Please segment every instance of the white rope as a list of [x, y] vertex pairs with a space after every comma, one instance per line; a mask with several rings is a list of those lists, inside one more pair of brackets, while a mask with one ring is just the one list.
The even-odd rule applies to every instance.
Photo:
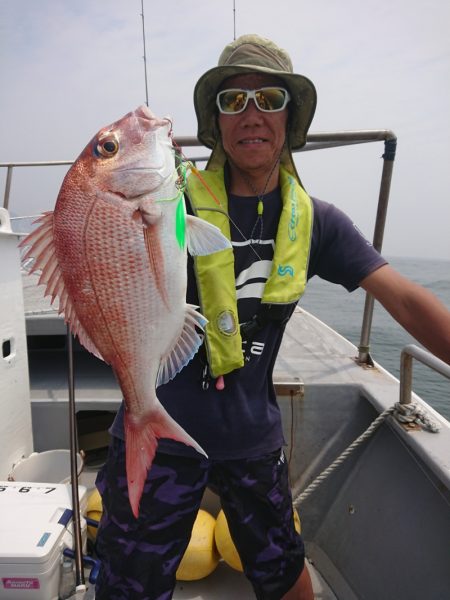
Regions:
[[396, 403], [395, 405], [381, 413], [361, 435], [328, 467], [318, 475], [304, 491], [296, 496], [293, 501], [293, 505], [296, 507], [321, 485], [321, 483], [347, 459], [354, 451], [366, 441], [385, 420], [391, 413], [400, 423], [416, 423], [431, 432], [435, 433], [439, 431], [438, 426], [422, 411], [417, 408], [415, 404], [405, 404]]
[[344, 462], [349, 455], [367, 439], [369, 438], [378, 427], [386, 418], [386, 417], [394, 412], [394, 407], [391, 407], [379, 415], [371, 424], [366, 431], [357, 438], [333, 463], [316, 477], [313, 481], [303, 492], [296, 496], [293, 502], [294, 506], [296, 506], [305, 499], [340, 465]]
[[433, 433], [439, 432], [439, 426], [423, 411], [419, 409], [415, 403], [402, 404], [398, 403], [395, 405], [394, 416], [401, 423], [414, 423], [419, 425], [424, 429]]

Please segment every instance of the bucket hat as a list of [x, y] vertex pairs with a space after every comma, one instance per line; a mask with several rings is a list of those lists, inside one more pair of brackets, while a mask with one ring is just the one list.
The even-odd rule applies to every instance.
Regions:
[[317, 99], [315, 87], [307, 77], [293, 72], [292, 62], [287, 52], [270, 40], [255, 34], [248, 34], [240, 37], [226, 46], [220, 56], [217, 66], [210, 69], [199, 78], [194, 90], [194, 103], [198, 124], [198, 138], [203, 145], [214, 150], [209, 163], [223, 162], [224, 158], [220, 138], [217, 122], [216, 95], [223, 81], [228, 78], [238, 74], [258, 72], [276, 76], [289, 91], [291, 98], [289, 106], [290, 116], [287, 139], [288, 151], [301, 148], [306, 142], [306, 135], [315, 111]]

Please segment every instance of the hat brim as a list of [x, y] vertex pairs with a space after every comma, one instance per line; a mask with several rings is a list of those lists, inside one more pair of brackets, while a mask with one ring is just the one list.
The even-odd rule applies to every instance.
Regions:
[[221, 83], [227, 78], [240, 74], [258, 72], [273, 75], [280, 79], [288, 90], [291, 96], [290, 118], [288, 134], [288, 145], [290, 149], [298, 149], [306, 144], [306, 135], [314, 115], [317, 101], [316, 91], [312, 82], [304, 76], [297, 74], [284, 72], [257, 65], [248, 65], [234, 66], [230, 65], [215, 67], [207, 71], [198, 81], [194, 90], [194, 103], [198, 124], [198, 138], [202, 144], [211, 149], [214, 147], [219, 135], [217, 124], [216, 96]]

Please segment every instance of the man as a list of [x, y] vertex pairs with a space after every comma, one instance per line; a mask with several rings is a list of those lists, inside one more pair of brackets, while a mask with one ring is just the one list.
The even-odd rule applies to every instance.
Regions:
[[[132, 517], [127, 496], [122, 410], [112, 428], [113, 439], [107, 463], [99, 475], [97, 483], [105, 508], [96, 543], [102, 564], [97, 586], [97, 600], [130, 599], [171, 599], [177, 566], [182, 558], [206, 485], [213, 486], [220, 498], [247, 577], [251, 581], [257, 598], [267, 600], [309, 600], [314, 598], [301, 538], [295, 531], [280, 415], [271, 379], [285, 324], [302, 293], [308, 278], [316, 274], [353, 290], [360, 285], [375, 296], [416, 338], [442, 359], [450, 363], [450, 314], [436, 298], [394, 271], [338, 209], [326, 203], [310, 199], [301, 186], [290, 151], [304, 145], [316, 104], [316, 89], [307, 78], [293, 73], [289, 55], [270, 41], [251, 34], [240, 38], [225, 48], [217, 66], [200, 77], [194, 92], [199, 139], [213, 151], [206, 171], [190, 175], [187, 192], [191, 212], [218, 225], [232, 241], [233, 249], [189, 262], [188, 303], [198, 303], [209, 321], [204, 352], [200, 352], [171, 382], [158, 388], [158, 397], [169, 412], [209, 454], [207, 460], [188, 447], [169, 440], [161, 440], [144, 489], [138, 521]], [[292, 276], [283, 280], [287, 269]]]

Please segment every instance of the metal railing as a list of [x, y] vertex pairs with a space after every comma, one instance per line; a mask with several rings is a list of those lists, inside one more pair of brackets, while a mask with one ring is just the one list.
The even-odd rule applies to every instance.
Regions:
[[13, 169], [16, 167], [33, 167], [56, 166], [69, 165], [73, 164], [74, 160], [69, 160], [67, 161], [46, 161], [24, 162], [18, 162], [0, 163], [0, 167], [6, 168], [7, 170], [3, 203], [3, 208], [9, 209], [9, 205], [10, 193], [12, 181]]
[[450, 366], [429, 352], [413, 344], [409, 344], [403, 348], [401, 353], [400, 376], [400, 404], [411, 404], [412, 386], [413, 364], [413, 358], [449, 379], [450, 379]]
[[[297, 152], [309, 151], [375, 142], [384, 142], [385, 148], [379, 193], [377, 211], [372, 242], [375, 249], [381, 253], [385, 226], [397, 140], [395, 134], [390, 130], [367, 130], [308, 133], [306, 145]], [[360, 338], [358, 360], [360, 364], [373, 364], [370, 354], [370, 337], [374, 305], [374, 299], [370, 294], [366, 294], [365, 304]], [[14, 168], [71, 165], [73, 161], [16, 162], [0, 163], [0, 168], [6, 168], [7, 172], [3, 202], [3, 207], [8, 209]], [[181, 147], [202, 147], [201, 143], [194, 136], [181, 136], [175, 138], [176, 144]], [[206, 161], [209, 156], [204, 154], [199, 156], [190, 156], [189, 160], [196, 162]]]

